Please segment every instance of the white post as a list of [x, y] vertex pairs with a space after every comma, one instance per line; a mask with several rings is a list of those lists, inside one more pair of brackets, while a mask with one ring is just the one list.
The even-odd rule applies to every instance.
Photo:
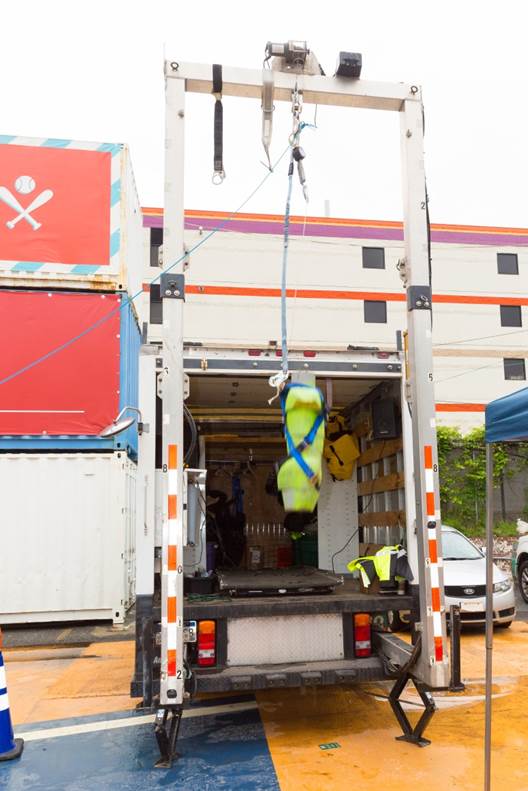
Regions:
[[[177, 276], [183, 276], [183, 259], [167, 273], [168, 283], [161, 275], [160, 286], [163, 309], [163, 382], [162, 389], [163, 411], [163, 531], [162, 554], [162, 638], [160, 700], [161, 705], [182, 705], [184, 686], [183, 675], [183, 427], [183, 283]], [[166, 270], [182, 258], [184, 251], [184, 128], [185, 84], [183, 80], [168, 77], [166, 81], [166, 130], [164, 220], [164, 265]]]
[[152, 597], [154, 590], [155, 486], [156, 404], [156, 394], [155, 385], [157, 348], [145, 345], [141, 347], [139, 359], [139, 403], [145, 431], [139, 438], [136, 498], [136, 595], [138, 603], [145, 596]]
[[419, 94], [412, 99], [405, 100], [401, 114], [401, 137], [403, 168], [403, 195], [407, 298], [409, 364], [413, 434], [416, 512], [416, 539], [419, 571], [418, 590], [420, 605], [422, 649], [417, 666], [418, 676], [432, 687], [447, 687], [449, 682], [449, 669], [447, 656], [439, 490], [433, 374], [431, 294], [429, 267], [425, 179], [423, 152], [423, 112]]

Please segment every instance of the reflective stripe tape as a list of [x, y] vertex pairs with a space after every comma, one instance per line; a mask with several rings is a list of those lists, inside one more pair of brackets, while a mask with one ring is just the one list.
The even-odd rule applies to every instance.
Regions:
[[4, 690], [7, 686], [5, 670], [4, 665], [0, 666], [0, 695], [2, 690]]
[[9, 701], [7, 691], [5, 691], [2, 695], [0, 692], [0, 711], [8, 710], [9, 708]]
[[426, 491], [430, 492], [434, 492], [434, 475], [432, 467], [428, 468], [426, 467], [425, 471], [425, 475]]
[[444, 656], [440, 582], [439, 577], [439, 559], [437, 535], [437, 515], [435, 499], [435, 483], [433, 467], [433, 447], [427, 444], [424, 448], [424, 465], [425, 479], [426, 517], [428, 522], [435, 522], [434, 527], [427, 528], [427, 534], [428, 538], [427, 545], [429, 557], [429, 569], [431, 593], [431, 607], [433, 624], [434, 654], [436, 661], [442, 661]]
[[437, 543], [436, 539], [434, 540], [429, 540], [429, 554], [431, 563], [437, 564], [438, 560]]
[[176, 494], [168, 494], [168, 520], [175, 520], [177, 515], [177, 498]]
[[176, 650], [170, 648], [167, 652], [167, 674], [169, 678], [176, 676]]
[[175, 596], [170, 596], [167, 601], [167, 620], [169, 624], [176, 622], [176, 603], [177, 601]]
[[176, 571], [177, 565], [177, 549], [176, 545], [169, 545], [168, 548], [167, 565], [169, 571]]
[[168, 469], [173, 470], [177, 468], [177, 445], [168, 445]]

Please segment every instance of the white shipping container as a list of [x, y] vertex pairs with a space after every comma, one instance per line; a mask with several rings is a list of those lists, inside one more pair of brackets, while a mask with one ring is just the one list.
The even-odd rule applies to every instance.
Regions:
[[0, 454], [1, 509], [0, 598], [0, 624], [30, 623], [77, 620], [112, 619], [114, 623], [122, 623], [127, 610], [133, 604], [135, 596], [135, 522], [136, 466], [123, 452], [112, 453]]
[[12, 136], [3, 135], [0, 140], [0, 160], [1, 182], [9, 201], [0, 202], [0, 282], [1, 286], [97, 289], [126, 292], [131, 295], [141, 291], [143, 271], [148, 254], [141, 210], [132, 168], [129, 149], [126, 145]]

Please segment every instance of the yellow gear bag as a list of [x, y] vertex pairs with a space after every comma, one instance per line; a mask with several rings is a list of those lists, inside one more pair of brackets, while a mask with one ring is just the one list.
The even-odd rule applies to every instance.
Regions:
[[345, 480], [350, 479], [355, 469], [356, 461], [360, 454], [358, 439], [355, 434], [346, 431], [344, 418], [340, 415], [336, 415], [329, 420], [324, 446], [323, 454], [327, 464], [328, 471], [334, 480]]

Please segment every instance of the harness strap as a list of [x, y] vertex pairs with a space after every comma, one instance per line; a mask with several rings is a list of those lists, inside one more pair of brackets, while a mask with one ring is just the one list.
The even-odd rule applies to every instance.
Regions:
[[307, 463], [303, 457], [302, 452], [313, 443], [318, 431], [318, 430], [325, 418], [325, 410], [323, 409], [316, 417], [310, 430], [298, 445], [294, 445], [294, 443], [286, 423], [286, 413], [285, 406], [287, 394], [290, 388], [294, 386], [308, 387], [306, 385], [297, 382], [295, 385], [287, 385], [281, 393], [281, 405], [283, 414], [284, 428], [284, 434], [286, 439], [288, 451], [288, 455], [281, 463], [281, 465], [290, 458], [293, 458], [304, 473], [312, 485], [319, 491], [320, 486], [320, 482], [318, 477]]
[[223, 165], [223, 116], [222, 93], [223, 84], [222, 73], [222, 66], [218, 64], [213, 64], [212, 69], [212, 81], [213, 87], [212, 92], [216, 99], [214, 110], [214, 164], [213, 183], [218, 184], [222, 183], [225, 177], [225, 173]]

